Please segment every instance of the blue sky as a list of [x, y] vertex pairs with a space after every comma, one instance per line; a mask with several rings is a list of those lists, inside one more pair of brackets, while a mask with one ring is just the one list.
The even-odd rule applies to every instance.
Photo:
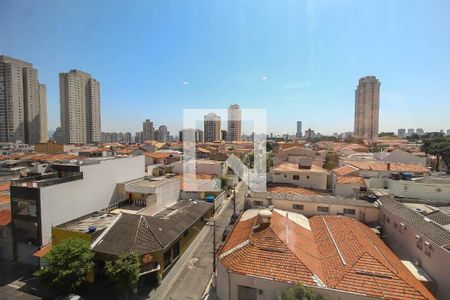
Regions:
[[295, 133], [297, 120], [302, 120], [304, 128], [312, 128], [325, 134], [353, 130], [354, 90], [360, 77], [375, 74], [381, 81], [380, 131], [392, 131], [398, 128], [421, 127], [427, 130], [448, 129], [450, 125], [450, 1], [361, 1], [283, 1], [279, 0], [217, 1], [210, 0], [174, 1], [85, 1], [55, 0], [51, 1], [3, 0], [0, 5], [0, 53], [30, 61], [39, 71], [40, 82], [47, 84], [49, 129], [59, 126], [59, 96], [58, 73], [75, 68], [91, 73], [101, 83], [102, 131], [141, 131], [143, 119], [150, 118], [158, 125], [164, 123], [174, 132], [182, 126], [183, 108], [224, 108], [236, 102], [244, 108], [267, 108], [269, 133]]

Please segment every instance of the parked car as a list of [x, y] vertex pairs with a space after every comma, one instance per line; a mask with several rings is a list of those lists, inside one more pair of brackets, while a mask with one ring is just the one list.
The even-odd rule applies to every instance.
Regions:
[[232, 229], [232, 226], [230, 225], [228, 225], [225, 229], [222, 236], [222, 242], [224, 242], [230, 233]]
[[231, 225], [235, 224], [239, 217], [239, 214], [235, 213], [230, 217], [230, 221], [229, 224]]

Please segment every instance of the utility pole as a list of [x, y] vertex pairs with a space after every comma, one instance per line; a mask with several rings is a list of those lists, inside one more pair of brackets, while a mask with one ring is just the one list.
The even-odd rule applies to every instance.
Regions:
[[[210, 218], [212, 219], [208, 219], [206, 225], [207, 226], [213, 227], [213, 253], [212, 251], [213, 257], [213, 274], [217, 273], [216, 272], [216, 235], [216, 219], [214, 218]], [[207, 223], [212, 222], [212, 225]]]

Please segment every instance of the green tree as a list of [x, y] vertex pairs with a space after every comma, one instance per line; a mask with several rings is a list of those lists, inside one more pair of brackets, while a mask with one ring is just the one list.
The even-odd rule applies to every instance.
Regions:
[[331, 170], [335, 168], [339, 165], [339, 157], [337, 153], [333, 151], [331, 151], [326, 153], [325, 161], [323, 167], [326, 169]]
[[225, 176], [221, 176], [220, 178], [221, 186], [222, 189], [228, 191], [230, 189], [229, 178]]
[[131, 252], [132, 253], [127, 253], [120, 256], [114, 261], [110, 261], [106, 262], [105, 273], [109, 279], [110, 282], [116, 287], [118, 291], [123, 293], [128, 296], [129, 291], [137, 287], [139, 277], [140, 267], [140, 260], [138, 254]]
[[67, 239], [56, 245], [42, 258], [46, 266], [33, 274], [45, 283], [60, 292], [71, 292], [80, 285], [83, 281], [87, 272], [92, 271], [94, 264], [92, 260], [94, 255], [90, 248], [90, 242], [82, 239]]
[[[426, 155], [432, 155], [436, 156], [436, 170], [439, 170], [440, 166], [440, 160], [443, 153], [445, 156], [445, 150], [446, 146], [449, 142], [449, 139], [445, 137], [443, 133], [435, 132], [431, 132], [433, 133], [428, 133], [423, 136], [422, 152], [423, 151], [424, 151]], [[446, 162], [446, 166], [449, 167], [449, 166]]]
[[319, 294], [315, 293], [315, 291], [309, 287], [304, 286], [304, 285], [300, 283], [296, 285], [294, 285], [284, 290], [282, 294], [280, 295], [279, 300], [322, 300], [327, 299], [327, 298]]

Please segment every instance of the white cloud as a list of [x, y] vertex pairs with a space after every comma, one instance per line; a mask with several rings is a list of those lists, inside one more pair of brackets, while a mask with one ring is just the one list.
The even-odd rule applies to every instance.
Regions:
[[187, 81], [183, 81], [182, 84], [186, 86], [190, 83]]
[[268, 79], [269, 78], [265, 75], [263, 75], [259, 78], [262, 78], [260, 79], [264, 81]]

